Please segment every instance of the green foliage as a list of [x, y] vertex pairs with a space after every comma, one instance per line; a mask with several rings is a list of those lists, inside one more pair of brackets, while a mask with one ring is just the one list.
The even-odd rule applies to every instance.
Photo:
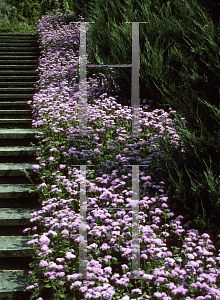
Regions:
[[6, 2], [8, 1], [1, 1], [0, 4], [0, 26], [4, 25], [2, 24], [7, 24], [11, 22], [16, 19], [17, 9]]
[[63, 0], [43, 0], [38, 0], [40, 1], [41, 11], [41, 16], [44, 15], [46, 15], [46, 12], [51, 12], [55, 9], [57, 9], [61, 12], [66, 13], [64, 12], [71, 13], [73, 12], [72, 8], [73, 4], [72, 5], [73, 1]]

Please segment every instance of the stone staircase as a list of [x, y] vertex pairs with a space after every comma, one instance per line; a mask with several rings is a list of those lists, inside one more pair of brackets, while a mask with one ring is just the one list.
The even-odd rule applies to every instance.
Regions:
[[26, 245], [29, 238], [27, 233], [23, 233], [23, 230], [28, 227], [33, 227], [35, 223], [30, 223], [30, 213], [42, 208], [42, 204], [38, 202], [39, 195], [28, 191], [34, 186], [19, 168], [24, 168], [31, 172], [31, 178], [34, 184], [39, 184], [36, 174], [32, 171], [31, 166], [38, 163], [35, 158], [36, 147], [30, 147], [30, 142], [37, 143], [35, 136], [38, 130], [32, 128], [32, 111], [30, 106], [26, 102], [32, 99], [35, 92], [34, 84], [39, 78], [36, 69], [38, 65], [39, 49], [37, 41], [37, 34], [22, 34], [0, 33], [0, 300], [23, 300], [30, 299], [31, 292], [25, 289], [28, 284], [28, 273], [30, 269], [29, 264], [32, 260], [33, 252], [33, 247]]

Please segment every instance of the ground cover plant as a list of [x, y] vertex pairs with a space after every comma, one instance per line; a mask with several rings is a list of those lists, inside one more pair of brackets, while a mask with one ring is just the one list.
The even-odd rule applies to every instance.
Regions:
[[[30, 274], [30, 284], [26, 289], [32, 291], [31, 300], [60, 299], [161, 299], [165, 300], [172, 299], [220, 299], [220, 271], [219, 265], [220, 257], [207, 232], [201, 235], [190, 226], [190, 221], [184, 224], [184, 214], [175, 215], [174, 208], [168, 203], [170, 182], [167, 172], [161, 166], [163, 155], [156, 140], [159, 135], [170, 141], [171, 145], [183, 153], [187, 152], [178, 133], [178, 129], [175, 125], [174, 111], [155, 110], [151, 112], [144, 111], [144, 107], [140, 108], [142, 133], [145, 137], [137, 138], [130, 138], [132, 109], [118, 104], [113, 97], [108, 97], [104, 87], [113, 78], [103, 78], [102, 85], [98, 85], [98, 78], [88, 78], [88, 112], [87, 127], [89, 134], [85, 137], [75, 136], [79, 126], [78, 118], [79, 76], [78, 62], [79, 36], [78, 24], [65, 24], [62, 19], [68, 16], [55, 13], [38, 20], [38, 32], [41, 51], [38, 70], [41, 77], [36, 86], [36, 93], [29, 103], [33, 110], [33, 127], [38, 129], [37, 137], [40, 145], [37, 150], [37, 160], [40, 164], [32, 166], [43, 182], [31, 190], [39, 192], [42, 209], [31, 214], [31, 222], [38, 222], [38, 225], [24, 230], [30, 237], [28, 244], [35, 249], [34, 261], [29, 265], [33, 268]], [[131, 207], [132, 184], [131, 179], [131, 168], [128, 164], [145, 165], [140, 168], [139, 234], [141, 275], [139, 279], [131, 279], [131, 247], [132, 211], [123, 209]], [[88, 263], [87, 268], [88, 280], [79, 280], [79, 264], [80, 184], [86, 180], [80, 174], [79, 168], [71, 165], [96, 165], [87, 167], [86, 178], [87, 208], [96, 207], [87, 211], [87, 236], [88, 240], [87, 253]]]

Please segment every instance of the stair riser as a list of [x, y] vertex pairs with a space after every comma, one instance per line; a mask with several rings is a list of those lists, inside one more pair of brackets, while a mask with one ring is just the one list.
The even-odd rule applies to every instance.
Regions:
[[[16, 52], [20, 54], [21, 55], [25, 54], [25, 52], [31, 52], [29, 51], [33, 52], [32, 51], [36, 53], [38, 50], [38, 48], [36, 47], [30, 46], [32, 47], [18, 47], [16, 48]], [[11, 52], [15, 52], [15, 47], [5, 46], [0, 46], [0, 54], [1, 56], [1, 52], [5, 52], [8, 51], [7, 55], [8, 54], [9, 55], [11, 50]]]
[[1, 88], [0, 86], [0, 95], [9, 94], [7, 95], [11, 94], [12, 96], [18, 94], [26, 95], [29, 94], [33, 94], [34, 96], [35, 90], [34, 88], [29, 89], [31, 88], [25, 88], [19, 89], [18, 87], [12, 88], [13, 87], [5, 88]]
[[22, 114], [22, 111], [17, 111], [14, 113], [8, 113], [10, 112], [2, 113], [0, 111], [0, 118], [1, 120], [8, 119], [24, 119], [31, 118], [32, 116], [32, 111], [23, 112]]
[[39, 199], [39, 195], [38, 194], [33, 196], [33, 193], [30, 194], [25, 196], [19, 196], [19, 198], [7, 198], [1, 199], [0, 197], [0, 207], [3, 208], [9, 208], [7, 207], [14, 208], [25, 208], [29, 209], [30, 207], [32, 208], [36, 208], [40, 209], [40, 206], [38, 205], [42, 204], [37, 200]]
[[10, 146], [30, 146], [30, 142], [32, 142], [36, 144], [37, 142], [35, 138], [31, 139], [23, 139], [25, 140], [19, 139], [11, 139], [13, 138], [5, 139], [1, 139], [0, 137], [0, 143], [1, 147]]
[[15, 110], [29, 110], [31, 109], [29, 103], [28, 105], [27, 101], [23, 101], [19, 100], [21, 101], [15, 101], [17, 102], [12, 101], [8, 102], [10, 101], [4, 101], [6, 102], [1, 101], [0, 104], [0, 110], [10, 110], [8, 109]]
[[33, 164], [37, 164], [37, 162], [34, 155], [32, 156], [33, 155], [24, 156], [26, 155], [21, 156], [23, 155], [18, 155], [16, 156], [0, 156], [0, 163], [28, 163], [33, 162]]
[[26, 71], [24, 70], [36, 70], [36, 69], [38, 65], [37, 62], [34, 66], [33, 64], [31, 65], [24, 65], [17, 63], [9, 65], [2, 65], [0, 62], [0, 70], [6, 70], [4, 71], [10, 70], [14, 70], [18, 71], [22, 70]]
[[[5, 193], [1, 191], [0, 192], [0, 204], [1, 202], [1, 201], [5, 199], [5, 200], [8, 199], [8, 200], [13, 199], [14, 201], [27, 199], [37, 197], [35, 196], [39, 196], [38, 195], [37, 191], [29, 193], [29, 191], [25, 192], [5, 192]], [[30, 188], [31, 190], [31, 187]]]
[[35, 76], [37, 75], [37, 71], [35, 70], [25, 70], [21, 71], [17, 70], [0, 70], [0, 75], [6, 76], [7, 75], [16, 76], [14, 75], [19, 76], [28, 76], [33, 75], [31, 76], [35, 75]]
[[[21, 220], [15, 219], [17, 220], [1, 220], [0, 223], [0, 236], [28, 236], [28, 233], [23, 233], [23, 230], [29, 226], [30, 227], [30, 219], [19, 219]], [[37, 225], [36, 222], [35, 223], [31, 223], [32, 228], [33, 227], [36, 225]]]
[[13, 83], [11, 82], [15, 83], [13, 82], [20, 83], [21, 81], [23, 82], [32, 84], [37, 83], [35, 82], [41, 78], [38, 75], [34, 74], [35, 76], [32, 75], [28, 76], [23, 75], [18, 77], [19, 76], [12, 76], [14, 75], [10, 76], [10, 75], [5, 76], [1, 74], [0, 76], [0, 80], [1, 84], [2, 82]]
[[18, 59], [3, 59], [1, 56], [0, 59], [0, 66], [4, 67], [4, 68], [8, 65], [21, 65], [19, 64], [24, 65], [38, 65], [38, 60], [30, 59], [31, 60], [25, 59], [22, 60]]
[[32, 121], [26, 121], [28, 122], [22, 121], [18, 123], [19, 122], [14, 123], [16, 122], [10, 123], [2, 123], [1, 121], [3, 120], [0, 120], [0, 124], [0, 128], [5, 129], [10, 129], [19, 128], [23, 128], [21, 129], [27, 128], [27, 129], [32, 127]]
[[[4, 175], [6, 176], [0, 176], [0, 184], [11, 184], [13, 182], [15, 184], [29, 184], [32, 182], [26, 176], [24, 173], [25, 172], [20, 171], [20, 176], [10, 176]], [[30, 176], [31, 179], [34, 184], [37, 184], [39, 181], [38, 176], [34, 175], [36, 176]]]
[[[31, 267], [30, 269], [29, 265], [32, 261], [32, 258], [28, 257], [23, 257], [18, 259], [16, 258], [12, 258], [11, 256], [11, 258], [7, 260], [4, 258], [0, 258], [0, 270], [30, 270], [31, 272]], [[1, 300], [1, 295], [0, 298]]]
[[20, 259], [20, 257], [32, 257], [35, 252], [34, 253], [34, 249], [32, 250], [33, 249], [28, 250], [30, 249], [25, 250], [26, 249], [22, 250], [10, 250], [0, 251], [0, 258], [5, 258], [18, 257], [16, 258]]

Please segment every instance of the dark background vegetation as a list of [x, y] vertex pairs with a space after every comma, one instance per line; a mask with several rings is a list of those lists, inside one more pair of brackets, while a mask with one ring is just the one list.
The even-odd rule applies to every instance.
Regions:
[[[90, 24], [87, 39], [88, 60], [92, 63], [117, 64], [131, 64], [131, 24], [124, 24], [123, 21], [147, 21], [148, 23], [139, 25], [140, 39], [140, 100], [153, 101], [149, 109], [162, 108], [166, 111], [170, 107], [178, 113], [173, 115], [177, 118], [183, 144], [188, 148], [188, 153], [183, 153], [169, 144], [167, 140], [159, 139], [160, 146], [166, 157], [160, 162], [167, 171], [168, 176], [166, 180], [172, 188], [172, 194], [178, 195], [176, 201], [185, 218], [192, 221], [191, 227], [216, 235], [220, 233], [220, 135], [219, 68], [220, 44], [219, 46], [220, 26], [219, 22], [220, 8], [220, 1], [206, 0], [195, 1], [175, 0], [165, 1], [159, 0], [128, 0], [116, 1], [112, 0], [80, 1], [66, 0], [54, 1], [46, 0], [38, 1], [18, 0], [0, 2], [0, 14], [8, 16], [8, 21], [0, 25], [0, 32], [31, 32], [36, 33], [38, 19], [55, 9], [84, 17], [85, 21], [92, 21], [97, 23]], [[131, 68], [114, 68], [115, 74], [114, 80], [120, 87], [119, 102], [125, 105], [130, 105], [131, 93]], [[87, 74], [88, 78], [95, 72], [98, 76], [99, 68], [88, 68]], [[109, 94], [116, 95], [113, 84], [109, 81]], [[110, 74], [109, 68], [102, 68], [102, 73]], [[187, 127], [181, 122], [180, 116], [185, 118], [187, 122]]]

